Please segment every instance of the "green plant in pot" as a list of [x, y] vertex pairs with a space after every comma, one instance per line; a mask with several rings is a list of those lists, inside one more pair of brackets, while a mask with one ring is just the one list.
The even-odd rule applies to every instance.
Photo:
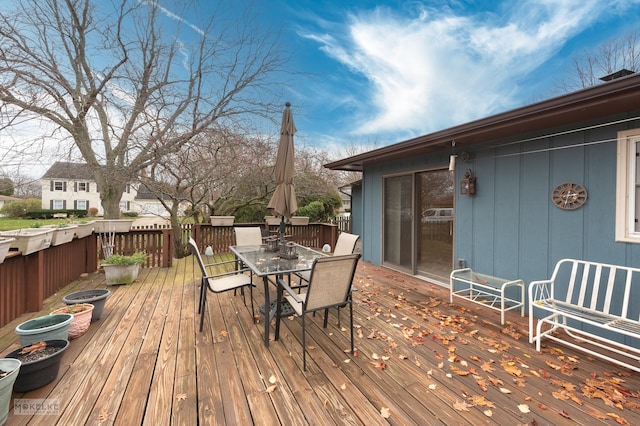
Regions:
[[113, 255], [102, 261], [102, 264], [105, 274], [106, 285], [111, 285], [130, 284], [137, 278], [140, 266], [146, 262], [146, 254], [138, 252], [131, 255]]

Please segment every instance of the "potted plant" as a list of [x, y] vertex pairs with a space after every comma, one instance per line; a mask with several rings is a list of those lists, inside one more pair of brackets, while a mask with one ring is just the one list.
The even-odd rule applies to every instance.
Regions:
[[130, 284], [137, 278], [140, 266], [146, 262], [146, 254], [138, 252], [131, 255], [113, 255], [109, 257], [102, 262], [102, 267], [104, 268], [106, 283], [107, 285]]
[[101, 316], [106, 300], [111, 293], [108, 289], [89, 289], [75, 292], [63, 297], [62, 301], [67, 305], [71, 305], [81, 303], [91, 303], [94, 307], [92, 313], [91, 322], [99, 320]]
[[90, 235], [94, 232], [94, 228], [95, 220], [82, 220], [73, 223], [77, 226], [75, 229], [75, 237], [79, 239], [86, 237]]
[[0, 232], [0, 237], [11, 237], [15, 239], [11, 242], [11, 247], [21, 251], [24, 256], [28, 255], [37, 251], [48, 248], [51, 244], [54, 229], [50, 228], [43, 228], [35, 227], [33, 228], [25, 228], [16, 230], [4, 231]]
[[95, 221], [94, 226], [94, 231], [97, 233], [124, 233], [129, 232], [134, 219], [106, 219], [104, 220], [99, 220]]
[[21, 360], [21, 366], [13, 388], [14, 392], [27, 392], [41, 387], [51, 382], [57, 377], [62, 356], [69, 345], [68, 340], [47, 340], [25, 345], [6, 355], [6, 358], [11, 358]]
[[212, 216], [210, 217], [211, 225], [214, 226], [233, 226], [235, 218], [234, 216]]
[[21, 363], [19, 360], [10, 358], [0, 359], [0, 425], [2, 425], [6, 422], [8, 415], [10, 406], [10, 402], [13, 390], [14, 384], [19, 373]]
[[78, 304], [68, 305], [57, 309], [52, 312], [52, 315], [59, 314], [73, 314], [73, 319], [69, 326], [69, 330], [68, 335], [69, 339], [74, 339], [81, 336], [87, 332], [91, 321], [92, 313], [94, 309], [94, 305], [87, 303], [80, 303]]
[[14, 330], [20, 337], [22, 347], [35, 342], [49, 340], [67, 340], [68, 336], [69, 326], [73, 318], [72, 314], [58, 314], [54, 315], [48, 315], [31, 319], [18, 325]]
[[53, 234], [52, 232], [51, 246], [55, 246], [63, 244], [69, 242], [74, 238], [75, 234], [75, 229], [78, 226], [65, 223], [62, 224], [48, 226], [45, 228], [49, 228], [54, 230]]
[[4, 260], [11, 246], [11, 243], [15, 240], [14, 238], [6, 237], [0, 237], [0, 262], [1, 264]]

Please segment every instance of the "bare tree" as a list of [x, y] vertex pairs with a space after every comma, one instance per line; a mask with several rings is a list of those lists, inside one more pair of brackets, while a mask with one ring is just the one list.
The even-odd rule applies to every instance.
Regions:
[[601, 78], [607, 76], [623, 69], [635, 72], [640, 71], [640, 33], [637, 29], [622, 36], [603, 43], [594, 51], [585, 50], [581, 56], [577, 56], [572, 59], [573, 67], [569, 77], [560, 83], [558, 90], [564, 93], [594, 86], [598, 84], [602, 83]]
[[[282, 61], [272, 36], [258, 32], [249, 13], [234, 20], [210, 2], [176, 2], [171, 6], [154, 1], [123, 0], [111, 2], [88, 0], [24, 0], [14, 4], [15, 12], [0, 12], [0, 98], [3, 102], [1, 122], [11, 124], [18, 117], [33, 117], [53, 124], [54, 133], [42, 143], [59, 144], [70, 141], [91, 170], [99, 186], [106, 219], [119, 216], [119, 202], [126, 184], [136, 180], [140, 171], [176, 152], [218, 122], [231, 123], [253, 114], [275, 115], [276, 107], [264, 101], [274, 84], [268, 79], [281, 69]], [[184, 16], [196, 16], [204, 22], [186, 22]], [[198, 6], [215, 8], [211, 10], [195, 10]], [[192, 9], [178, 9], [182, 4]]]
[[[219, 128], [199, 134], [190, 144], [185, 146], [179, 151], [165, 157], [164, 161], [154, 164], [140, 176], [140, 181], [160, 202], [169, 214], [174, 236], [174, 247], [177, 258], [184, 256], [186, 244], [182, 240], [181, 223], [190, 218], [208, 220], [210, 213], [223, 214], [233, 214], [237, 208], [252, 202], [264, 202], [270, 187], [274, 186], [270, 172], [268, 184], [258, 186], [261, 195], [250, 200], [239, 194], [246, 194], [242, 187], [248, 183], [249, 177], [266, 162], [272, 163], [273, 153], [269, 145], [265, 145], [258, 137], [246, 137], [236, 130]], [[256, 185], [250, 185], [255, 192]]]

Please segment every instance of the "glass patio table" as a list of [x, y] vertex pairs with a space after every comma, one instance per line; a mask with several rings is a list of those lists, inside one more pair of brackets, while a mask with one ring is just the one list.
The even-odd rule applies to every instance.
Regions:
[[270, 276], [275, 276], [274, 284], [277, 286], [277, 281], [287, 274], [310, 270], [315, 259], [324, 255], [319, 252], [298, 244], [294, 245], [297, 254], [297, 258], [291, 259], [280, 257], [279, 252], [268, 251], [266, 245], [243, 246], [229, 246], [230, 251], [241, 261], [259, 277], [262, 277], [263, 281], [265, 297], [264, 312], [264, 342], [265, 346], [269, 347], [269, 328], [271, 320], [276, 312], [276, 304], [270, 302], [269, 288]]

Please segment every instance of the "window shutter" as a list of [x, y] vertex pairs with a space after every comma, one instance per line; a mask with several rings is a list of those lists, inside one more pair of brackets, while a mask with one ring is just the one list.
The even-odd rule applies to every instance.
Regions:
[[90, 182], [86, 182], [86, 188], [85, 186], [86, 192], [90, 192]]
[[54, 182], [52, 179], [50, 182], [50, 191], [53, 192], [54, 190]]
[[50, 210], [53, 210], [53, 200], [50, 200]]
[[74, 200], [74, 209], [77, 209], [77, 200]]
[[63, 183], [63, 191], [66, 192], [67, 190], [67, 183], [65, 180]]
[[63, 204], [62, 209], [66, 209], [66, 200], [63, 200]]
[[78, 186], [77, 182], [74, 182], [74, 192], [77, 192], [78, 191], [77, 186]]

